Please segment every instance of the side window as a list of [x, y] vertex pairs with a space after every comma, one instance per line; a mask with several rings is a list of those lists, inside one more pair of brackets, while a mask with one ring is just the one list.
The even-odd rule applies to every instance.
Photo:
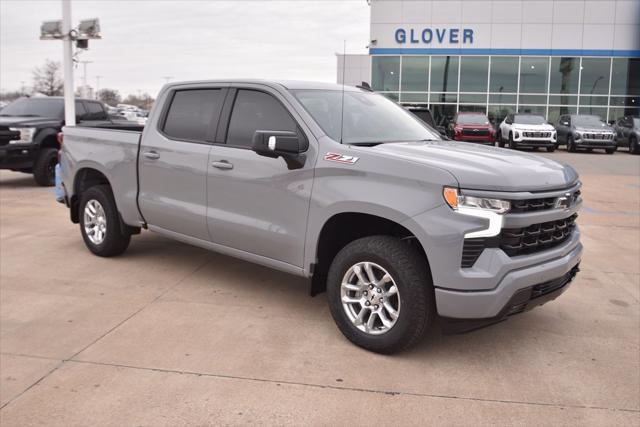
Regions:
[[76, 117], [80, 119], [81, 120], [87, 120], [87, 112], [85, 108], [83, 103], [79, 101], [75, 101], [75, 111]]
[[228, 129], [226, 143], [230, 145], [245, 147], [251, 147], [253, 136], [256, 130], [286, 131], [297, 132], [297, 125], [293, 119], [281, 103], [272, 96], [266, 93], [252, 90], [239, 90], [236, 97]]
[[100, 104], [96, 102], [88, 102], [87, 105], [88, 110], [91, 120], [106, 120], [106, 114], [101, 104]]
[[215, 132], [222, 104], [224, 100], [222, 89], [191, 89], [176, 91], [171, 102], [164, 124], [163, 130], [166, 135], [172, 138], [183, 140], [198, 142], [205, 142], [209, 136]]

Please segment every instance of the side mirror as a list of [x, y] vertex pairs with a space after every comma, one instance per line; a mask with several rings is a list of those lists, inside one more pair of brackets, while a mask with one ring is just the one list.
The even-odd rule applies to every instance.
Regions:
[[274, 158], [283, 157], [289, 169], [298, 169], [305, 165], [306, 158], [305, 152], [308, 148], [308, 143], [305, 137], [295, 132], [285, 131], [279, 131], [257, 130], [254, 134], [252, 144], [252, 150], [262, 156]]

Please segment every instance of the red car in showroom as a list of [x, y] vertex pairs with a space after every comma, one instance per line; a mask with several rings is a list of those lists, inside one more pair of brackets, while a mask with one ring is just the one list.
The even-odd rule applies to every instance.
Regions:
[[495, 145], [495, 129], [485, 114], [474, 112], [458, 112], [449, 124], [448, 133], [450, 138], [457, 141], [474, 142], [490, 145]]

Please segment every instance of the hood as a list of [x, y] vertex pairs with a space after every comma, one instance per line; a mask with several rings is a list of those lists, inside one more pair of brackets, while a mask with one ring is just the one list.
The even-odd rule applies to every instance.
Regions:
[[514, 123], [511, 127], [515, 130], [522, 130], [545, 131], [554, 131], [555, 129], [552, 125], [548, 124], [539, 124], [541, 125], [532, 124]]
[[490, 129], [494, 127], [490, 124], [456, 124], [453, 126], [457, 128], [470, 129]]
[[62, 120], [52, 117], [10, 116], [5, 116], [7, 117], [0, 116], [0, 126], [3, 127], [26, 126], [31, 126], [35, 127], [51, 125], [60, 126], [62, 125]]
[[609, 133], [613, 133], [614, 131], [612, 127], [610, 126], [591, 127], [587, 126], [575, 126], [575, 130], [581, 132], [603, 133], [607, 132]]
[[[578, 174], [572, 167], [537, 155], [499, 148], [452, 141], [431, 141], [427, 142], [414, 142], [381, 144], [368, 149], [385, 155], [420, 163], [446, 170], [455, 176], [461, 188], [495, 191], [535, 191], [567, 188], [578, 180]], [[357, 149], [367, 149], [362, 146]]]

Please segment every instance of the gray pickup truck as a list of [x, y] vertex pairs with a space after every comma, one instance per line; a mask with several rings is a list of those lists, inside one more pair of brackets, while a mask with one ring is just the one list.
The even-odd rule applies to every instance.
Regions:
[[169, 84], [162, 89], [143, 132], [65, 126], [60, 158], [61, 196], [90, 251], [99, 256], [115, 256], [125, 251], [132, 235], [147, 229], [187, 243], [309, 278], [312, 294], [327, 292], [330, 311], [341, 332], [352, 342], [373, 352], [392, 353], [416, 343], [438, 314], [452, 331], [468, 330], [496, 322], [550, 300], [565, 291], [577, 272], [582, 250], [576, 219], [581, 203], [579, 177], [573, 168], [538, 156], [491, 147], [442, 140], [438, 133], [395, 103], [366, 89], [321, 83], [229, 80]]

